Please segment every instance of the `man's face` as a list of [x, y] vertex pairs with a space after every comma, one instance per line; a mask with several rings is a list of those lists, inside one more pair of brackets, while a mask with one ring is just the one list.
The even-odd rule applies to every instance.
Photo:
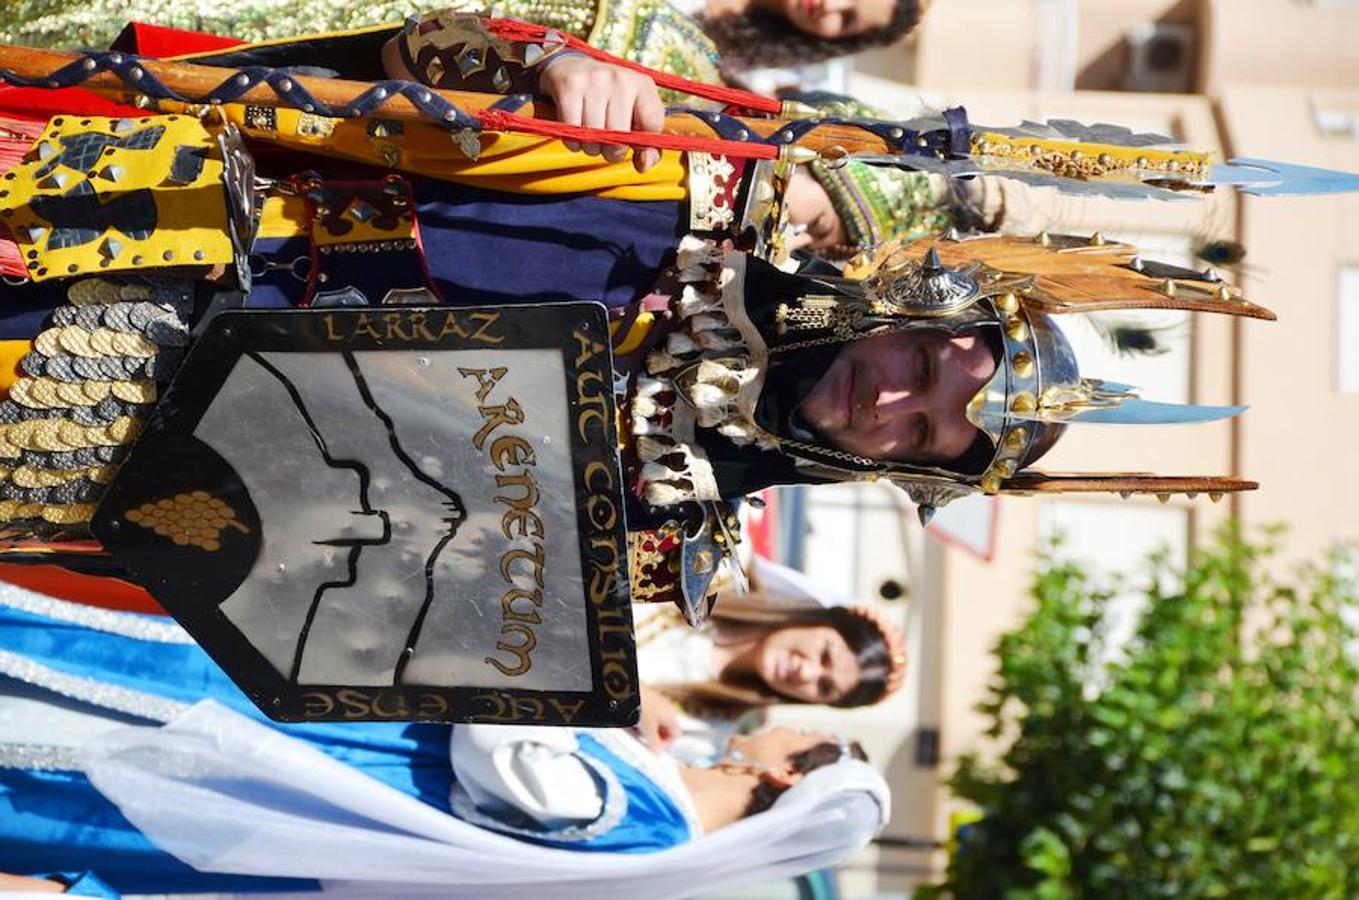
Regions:
[[777, 769], [788, 765], [792, 756], [824, 743], [839, 743], [839, 738], [835, 735], [823, 732], [805, 731], [780, 726], [766, 729], [751, 735], [733, 735], [728, 744], [728, 754], [735, 752], [746, 762], [769, 769]]
[[938, 330], [910, 330], [876, 335], [845, 346], [799, 407], [803, 418], [838, 448], [873, 460], [917, 463], [946, 462], [960, 457], [973, 443], [978, 432], [965, 416], [966, 405], [995, 373], [995, 362], [988, 344], [977, 334], [950, 335]]

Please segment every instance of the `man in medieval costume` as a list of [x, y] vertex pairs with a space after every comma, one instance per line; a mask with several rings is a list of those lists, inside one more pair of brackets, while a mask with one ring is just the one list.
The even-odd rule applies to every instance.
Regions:
[[[259, 65], [365, 66], [379, 80], [383, 33], [289, 48], [247, 47], [204, 57], [221, 89], [187, 96], [160, 81], [174, 70], [113, 53], [69, 60], [59, 69], [6, 80], [62, 88], [111, 72], [163, 110], [59, 115], [29, 133], [25, 155], [3, 173], [0, 220], [14, 241], [4, 336], [18, 364], [0, 408], [1, 502], [10, 563], [54, 562], [85, 574], [126, 575], [88, 537], [141, 529], [153, 555], [192, 557], [186, 578], [207, 570], [226, 533], [245, 527], [219, 499], [182, 492], [194, 523], [174, 519], [176, 502], [97, 507], [107, 491], [146, 494], [181, 477], [171, 460], [156, 469], [126, 456], [143, 427], [150, 445], [194, 394], [192, 371], [242, 323], [304, 318], [325, 334], [326, 315], [361, 321], [370, 344], [388, 339], [372, 322], [412, 308], [470, 339], [490, 320], [457, 321], [447, 310], [583, 299], [609, 306], [630, 543], [627, 564], [633, 598], [674, 600], [693, 622], [705, 616], [716, 565], [736, 541], [730, 503], [767, 485], [887, 478], [907, 491], [923, 513], [963, 495], [1085, 490], [1208, 493], [1251, 488], [1236, 478], [1104, 475], [1046, 476], [1031, 468], [1070, 425], [1082, 422], [1194, 421], [1235, 413], [1235, 408], [1186, 409], [1145, 402], [1130, 388], [1082, 376], [1057, 323], [1061, 315], [1100, 309], [1172, 308], [1270, 318], [1215, 275], [1159, 265], [1101, 237], [949, 238], [880, 248], [868, 264], [847, 274], [808, 261], [798, 272], [778, 267], [777, 202], [788, 171], [691, 153], [686, 167], [672, 145], [596, 127], [545, 133], [600, 146], [629, 142], [666, 151], [651, 165], [588, 160], [540, 137], [494, 132], [486, 123], [542, 129], [564, 124], [512, 118], [513, 94], [472, 116], [431, 87], [384, 81], [365, 86], [354, 118], [333, 117], [316, 94], [324, 80]], [[284, 808], [252, 802], [281, 784], [299, 790], [316, 756], [285, 742], [244, 776], [250, 794], [216, 793], [218, 816], [200, 831], [188, 830], [193, 803], [137, 805], [176, 782], [190, 798], [207, 788], [192, 773], [235, 779], [255, 732], [231, 716], [199, 708], [180, 725], [113, 744], [78, 767], [140, 828], [184, 859], [233, 873], [372, 880], [355, 866], [371, 838], [384, 843], [382, 858], [422, 884], [447, 884], [493, 848], [458, 832], [473, 850], [446, 867], [427, 841], [450, 826], [390, 794], [377, 800], [356, 783], [336, 815], [308, 815], [336, 797], [315, 790]], [[999, 159], [1041, 180], [1098, 151], [1104, 171], [1077, 180], [1119, 192], [1210, 177], [1209, 160], [1128, 134], [1132, 147], [1025, 132], [974, 134], [959, 111], [933, 122], [853, 124], [946, 175], [977, 172], [977, 158]], [[512, 89], [570, 43], [475, 17], [405, 34], [416, 69], [439, 62]], [[568, 863], [557, 854], [515, 866], [515, 890], [580, 869], [579, 891], [599, 895], [598, 879], [684, 877], [710, 858], [695, 852], [658, 868]], [[721, 146], [796, 162], [799, 136], [834, 122], [764, 123], [704, 112]], [[62, 621], [126, 637], [164, 631], [162, 620], [115, 623], [47, 602], [17, 610], [16, 623], [39, 626], [33, 652], [47, 652]], [[86, 654], [69, 647], [40, 663], [70, 690], [90, 686], [75, 664], [136, 662], [125, 650]], [[832, 861], [832, 855], [797, 838], [771, 872]], [[336, 818], [375, 817], [387, 827], [379, 839], [359, 828], [336, 854]], [[315, 416], [303, 416], [318, 454], [348, 434]], [[324, 384], [282, 391], [303, 414], [324, 408]], [[229, 822], [276, 822], [235, 856]], [[402, 507], [362, 510], [385, 532], [402, 534]], [[354, 391], [376, 410], [357, 359], [335, 388]], [[527, 828], [571, 829], [592, 818], [552, 812]], [[381, 111], [394, 92], [419, 111], [418, 118], [388, 119]], [[12, 755], [25, 775], [52, 767], [26, 746]], [[91, 695], [142, 707], [125, 682]], [[4, 672], [23, 682], [40, 674], [29, 653]], [[802, 823], [833, 833], [839, 825], [796, 809]], [[246, 423], [255, 394], [242, 389], [235, 408]], [[399, 682], [408, 653], [382, 660]], [[469, 369], [489, 395], [500, 375]], [[233, 409], [218, 408], [218, 430], [230, 434]], [[273, 461], [270, 429], [260, 428], [259, 447]], [[511, 423], [509, 405], [478, 412]], [[356, 643], [346, 650], [368, 660], [374, 648]], [[513, 441], [501, 458], [529, 459]], [[257, 104], [256, 88], [286, 102]], [[325, 861], [302, 873], [289, 860]], [[498, 810], [504, 795], [472, 804]], [[416, 365], [412, 393], [428, 386]], [[289, 536], [272, 531], [261, 552]], [[416, 840], [387, 843], [390, 829]], [[209, 98], [206, 117], [188, 101]], [[581, 357], [602, 353], [583, 339]], [[327, 715], [346, 712], [327, 696]]]
[[[1050, 312], [1152, 304], [1265, 316], [1225, 285], [1206, 274], [1131, 265], [1132, 248], [1094, 245], [1077, 257], [1068, 242], [1030, 239], [1023, 254], [1009, 238], [911, 246], [867, 280], [849, 280], [826, 268], [793, 275], [712, 240], [769, 227], [745, 215], [787, 180], [718, 157], [715, 168], [667, 151], [657, 162], [566, 162], [554, 144], [507, 135], [457, 136], [480, 144], [478, 159], [462, 156], [430, 129], [378, 118], [347, 120], [245, 103], [222, 107], [246, 137], [287, 148], [394, 165], [413, 175], [338, 177], [344, 167], [314, 159], [304, 175], [294, 157], [259, 154], [249, 207], [257, 210], [248, 248], [231, 248], [225, 210], [203, 212], [217, 227], [201, 247], [190, 247], [192, 228], [137, 230], [132, 223], [105, 222], [109, 235], [58, 245], [49, 236], [76, 200], [52, 201], [47, 195], [94, 196], [129, 187], [123, 176], [136, 155], [175, 170], [195, 140], [210, 163], [192, 172], [200, 181], [229, 167], [186, 116], [104, 120], [53, 119], [31, 159], [10, 172], [5, 210], [31, 284], [17, 287], [7, 338], [32, 339], [72, 278], [75, 303], [161, 302], [178, 319], [139, 374], [167, 378], [187, 330], [202, 313], [188, 308], [190, 287], [147, 289], [118, 281], [153, 264], [235, 265], [252, 273], [246, 308], [419, 302], [488, 303], [591, 299], [615, 308], [615, 364], [627, 377], [624, 400], [632, 438], [624, 452], [638, 499], [629, 526], [656, 545], [673, 544], [675, 514], [774, 484], [888, 476], [928, 507], [967, 492], [1001, 490], [1049, 448], [1067, 422], [1137, 405], [1114, 388], [1080, 379]], [[536, 82], [566, 107], [597, 77], [609, 80], [600, 125], [644, 124], [652, 113], [633, 83], [587, 59], [586, 78], [547, 78], [580, 62], [570, 46], [507, 37], [475, 17], [452, 17], [412, 25], [393, 45], [387, 34], [342, 36], [305, 61], [377, 74], [383, 44], [432, 82], [451, 70], [507, 90]], [[1053, 294], [1044, 278], [1079, 259], [1105, 297], [1080, 304]], [[300, 46], [268, 45], [200, 54], [199, 61], [221, 66], [295, 62]], [[100, 490], [88, 467], [75, 479], [82, 502], [46, 511], [28, 502], [16, 518], [71, 526]], [[30, 379], [59, 380], [68, 351], [46, 339], [25, 367]], [[11, 395], [12, 417], [74, 415], [75, 406], [22, 406], [33, 390], [20, 382]], [[1199, 155], [1137, 148], [1137, 162], [1203, 171]], [[83, 128], [111, 161], [89, 169], [67, 149]], [[958, 142], [958, 122], [919, 131], [918, 144]], [[194, 188], [162, 179], [150, 198], [165, 205]], [[121, 426], [106, 450], [87, 455], [112, 463], [135, 428]], [[725, 516], [702, 512], [709, 541], [724, 530]], [[146, 412], [151, 388], [140, 389], [139, 402], [109, 412]], [[119, 224], [149, 243], [136, 253]], [[1051, 483], [1019, 478], [1027, 492]], [[71, 311], [57, 317], [64, 329], [77, 322]], [[15, 448], [38, 462], [43, 450]]]

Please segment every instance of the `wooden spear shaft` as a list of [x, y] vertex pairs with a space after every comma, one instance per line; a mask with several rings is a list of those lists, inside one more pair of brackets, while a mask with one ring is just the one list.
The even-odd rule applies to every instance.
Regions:
[[[191, 63], [140, 59], [136, 64], [182, 97], [204, 98], [231, 76], [233, 70]], [[819, 153], [830, 152], [881, 154], [895, 152], [885, 141], [864, 129], [843, 125], [822, 125], [796, 141], [796, 146]], [[0, 45], [0, 67], [27, 79], [42, 82], [59, 69], [84, 57], [79, 53]], [[319, 101], [332, 108], [344, 107], [373, 85], [368, 82], [301, 76], [288, 76]], [[93, 74], [79, 85], [93, 92], [125, 103], [136, 103], [139, 93], [111, 71]], [[372, 115], [407, 122], [433, 123], [406, 97], [394, 93]], [[476, 115], [501, 97], [497, 95], [430, 88], [432, 92], [469, 114]], [[708, 126], [689, 114], [668, 116], [662, 133], [710, 138], [716, 137]], [[287, 107], [287, 103], [265, 84], [256, 84], [233, 102], [265, 107]], [[764, 138], [780, 130], [788, 121], [781, 119], [740, 118], [741, 125]], [[550, 103], [530, 103], [518, 111], [518, 115], [555, 121]]]

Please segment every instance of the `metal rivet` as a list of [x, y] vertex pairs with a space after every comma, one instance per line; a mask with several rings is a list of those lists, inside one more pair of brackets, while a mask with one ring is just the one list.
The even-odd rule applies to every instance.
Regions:
[[204, 260], [206, 255], [203, 250], [199, 249], [194, 251], [193, 256], [195, 260], [200, 261]]
[[1014, 412], [1027, 414], [1036, 411], [1037, 407], [1037, 402], [1033, 394], [1026, 392], [1021, 392], [1015, 396], [1011, 402], [1011, 408]]
[[1013, 340], [1019, 342], [1025, 341], [1029, 334], [1027, 323], [1021, 318], [1016, 317], [1009, 320], [1005, 326], [1005, 330], [1008, 336]]
[[174, 252], [171, 250], [166, 250], [163, 254], [163, 259], [168, 262], [174, 259]]
[[1017, 295], [1013, 293], [1006, 293], [996, 298], [995, 303], [996, 308], [1004, 313], [1011, 314], [1015, 313], [1019, 307], [1019, 301]]
[[1032, 373], [1034, 368], [1033, 359], [1029, 353], [1021, 351], [1014, 356], [1012, 364], [1013, 370], [1015, 374], [1022, 378], [1028, 378]]

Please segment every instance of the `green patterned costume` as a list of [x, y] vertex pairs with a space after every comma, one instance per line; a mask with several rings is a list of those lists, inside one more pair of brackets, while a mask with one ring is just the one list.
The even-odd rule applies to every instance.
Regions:
[[[419, 8], [408, 2], [337, 3], [330, 0], [211, 0], [185, 3], [180, 0], [12, 0], [0, 29], [0, 42], [37, 46], [84, 47], [108, 46], [126, 21], [139, 21], [257, 41], [306, 33], [329, 32], [399, 21]], [[717, 51], [695, 20], [660, 0], [502, 0], [493, 4], [493, 15], [537, 23], [573, 34], [606, 51], [652, 68], [707, 82], [720, 82]], [[457, 0], [444, 6], [461, 11], [481, 12], [487, 9], [486, 0]]]
[[[515, 19], [557, 29], [585, 40], [593, 47], [653, 69], [707, 83], [721, 83], [718, 52], [696, 20], [682, 13], [665, 0], [501, 0], [492, 6], [492, 15]], [[455, 0], [442, 7], [461, 12], [479, 12], [487, 9], [484, 0]], [[665, 102], [687, 103], [689, 98], [662, 91]]]
[[811, 172], [826, 191], [842, 222], [848, 244], [857, 249], [868, 249], [893, 239], [911, 240], [945, 232], [956, 223], [956, 214], [945, 178], [891, 168], [875, 167], [851, 161], [837, 168], [818, 162], [811, 163]]
[[413, 10], [412, 3], [383, 0], [362, 3], [322, 0], [111, 0], [7, 0], [4, 17], [0, 17], [0, 41], [23, 45], [67, 48], [107, 46], [130, 20], [227, 36], [251, 42], [312, 32], [336, 31], [403, 20]]
[[[174, 0], [19, 0], [12, 19], [0, 31], [0, 41], [49, 46], [106, 46], [128, 19], [231, 36], [252, 41], [401, 21], [413, 8], [409, 2], [336, 3], [331, 0], [209, 0], [188, 4]], [[709, 83], [721, 82], [717, 50], [696, 21], [664, 0], [497, 0], [490, 11], [494, 16], [518, 19], [557, 29], [588, 41], [593, 46], [654, 69]], [[945, 231], [955, 222], [946, 191], [930, 176], [851, 163], [837, 170], [815, 164], [812, 170], [830, 196], [844, 224], [849, 244], [867, 248], [895, 237], [912, 238]], [[846, 98], [817, 104], [828, 115], [884, 117], [882, 113]], [[484, 12], [487, 0], [455, 0], [444, 7], [465, 12]], [[682, 98], [663, 93], [666, 102], [684, 102]]]

